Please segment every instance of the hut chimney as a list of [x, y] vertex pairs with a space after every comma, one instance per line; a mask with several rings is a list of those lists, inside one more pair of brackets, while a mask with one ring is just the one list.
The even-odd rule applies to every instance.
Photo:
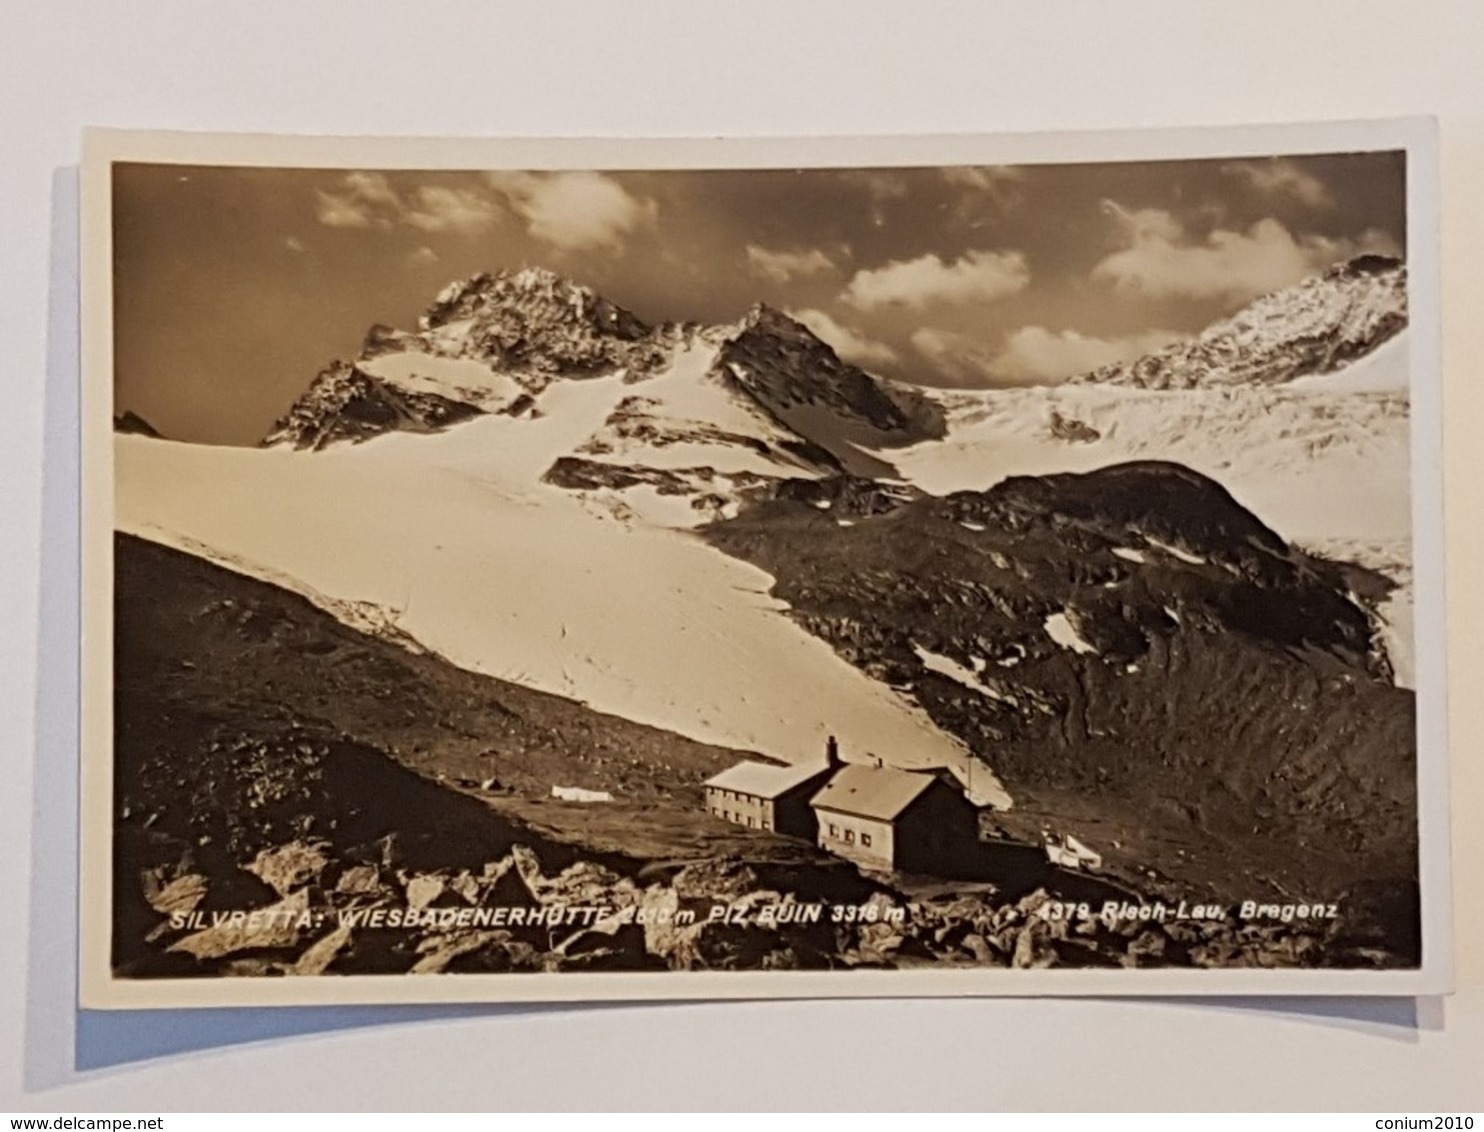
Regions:
[[826, 759], [827, 765], [831, 770], [839, 768], [842, 764], [842, 760], [839, 753], [839, 747], [837, 739], [834, 735], [828, 735], [826, 745]]

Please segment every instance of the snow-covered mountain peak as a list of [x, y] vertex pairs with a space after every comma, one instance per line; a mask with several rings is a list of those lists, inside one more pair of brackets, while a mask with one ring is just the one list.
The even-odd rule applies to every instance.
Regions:
[[782, 310], [765, 302], [755, 302], [748, 310], [738, 326], [739, 331], [754, 329], [790, 337], [818, 338], [805, 325]]
[[360, 440], [394, 430], [431, 431], [484, 412], [522, 413], [554, 380], [602, 377], [618, 373], [635, 379], [663, 367], [673, 346], [667, 334], [650, 328], [633, 314], [585, 287], [543, 268], [526, 268], [513, 272], [481, 273], [445, 286], [418, 321], [418, 330], [404, 331], [381, 325], [370, 327], [356, 360], [330, 365], [273, 428], [265, 442], [318, 448], [338, 440]]
[[911, 390], [887, 384], [842, 359], [807, 326], [765, 303], [752, 306], [738, 331], [723, 344], [720, 359], [733, 382], [777, 418], [832, 451], [853, 474], [878, 475], [885, 470], [880, 461], [866, 458], [873, 466], [863, 467], [859, 449], [891, 447], [943, 434], [943, 420], [937, 403]]
[[511, 313], [519, 313], [528, 324], [582, 326], [598, 334], [629, 340], [645, 337], [651, 328], [629, 311], [604, 298], [591, 289], [542, 267], [526, 267], [514, 272], [480, 273], [446, 287], [419, 320], [419, 328], [427, 334], [460, 322], [508, 322]]
[[1260, 297], [1230, 317], [1213, 324], [1195, 338], [1174, 343], [1132, 361], [1109, 364], [1073, 379], [1073, 383], [1125, 385], [1151, 389], [1183, 389], [1232, 385], [1273, 385], [1312, 375], [1332, 372], [1365, 356], [1401, 331], [1408, 321], [1406, 266], [1401, 261], [1380, 255], [1360, 255], [1292, 286]]
[[417, 347], [434, 354], [479, 359], [513, 374], [524, 374], [524, 383], [535, 392], [556, 376], [592, 376], [624, 369], [640, 369], [660, 363], [656, 331], [631, 312], [585, 287], [543, 268], [525, 268], [515, 272], [481, 273], [446, 287], [419, 320], [419, 332], [399, 345]]
[[328, 366], [264, 441], [317, 449], [342, 440], [359, 441], [390, 431], [436, 431], [474, 416], [492, 413], [540, 422], [568, 399], [547, 397], [566, 382], [613, 378], [614, 399], [599, 427], [563, 451], [553, 451], [543, 479], [623, 512], [637, 508], [671, 525], [691, 525], [734, 512], [747, 497], [767, 493], [781, 479], [848, 472], [866, 477], [895, 474], [881, 451], [943, 435], [943, 414], [937, 403], [904, 387], [891, 387], [842, 360], [807, 327], [776, 308], [757, 303], [736, 323], [714, 325], [666, 323], [651, 327], [591, 290], [544, 268], [511, 272], [481, 273], [443, 288], [413, 332], [373, 325], [356, 360]]

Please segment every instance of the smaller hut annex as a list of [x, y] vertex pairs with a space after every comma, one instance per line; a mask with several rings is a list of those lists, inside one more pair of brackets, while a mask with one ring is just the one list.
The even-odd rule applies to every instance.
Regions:
[[789, 766], [772, 765], [754, 761], [744, 761], [719, 773], [704, 783], [707, 811], [715, 816], [745, 827], [767, 830], [813, 841], [817, 831], [810, 799], [833, 769], [830, 765], [817, 763]]

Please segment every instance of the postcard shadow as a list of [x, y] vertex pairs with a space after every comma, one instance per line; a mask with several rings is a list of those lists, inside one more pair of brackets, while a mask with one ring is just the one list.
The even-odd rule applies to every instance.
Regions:
[[[91, 1011], [78, 1009], [77, 922], [79, 761], [80, 345], [79, 196], [78, 169], [68, 166], [53, 173], [44, 426], [34, 785], [27, 960], [24, 1086], [28, 1093], [60, 1087], [87, 1075], [159, 1059], [219, 1050], [247, 1043], [290, 1040], [349, 1029], [592, 1008], [580, 1006], [496, 1005], [268, 1008], [137, 1011]], [[1322, 1025], [1412, 1041], [1418, 1030], [1442, 1028], [1442, 1008], [1438, 1000], [1331, 998], [1200, 999], [1141, 1000], [1186, 1009], [1256, 1010], [1296, 1017]]]

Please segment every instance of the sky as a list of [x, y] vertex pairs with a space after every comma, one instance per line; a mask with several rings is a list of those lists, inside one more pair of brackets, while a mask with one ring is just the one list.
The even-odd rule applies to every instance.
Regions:
[[733, 322], [758, 300], [792, 313], [857, 365], [893, 378], [930, 386], [978, 388], [1054, 382], [1194, 334], [1252, 300], [1362, 252], [1405, 254], [1405, 155], [1368, 153], [1083, 165], [655, 172], [374, 171], [121, 164], [114, 169], [114, 310], [116, 411], [135, 411], [168, 437], [210, 443], [253, 444], [329, 362], [354, 357], [370, 325], [410, 328], [446, 283], [480, 272], [542, 265], [589, 286], [648, 321]]

